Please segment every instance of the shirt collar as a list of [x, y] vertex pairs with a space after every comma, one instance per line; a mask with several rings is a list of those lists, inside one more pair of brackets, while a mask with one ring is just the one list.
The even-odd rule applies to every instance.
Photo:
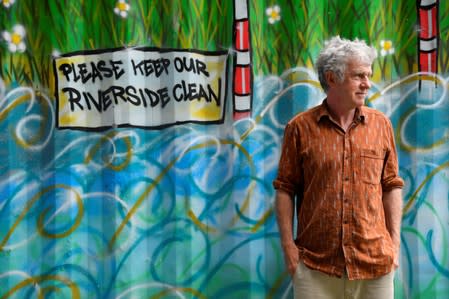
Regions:
[[[318, 108], [316, 121], [318, 122], [324, 117], [329, 118], [330, 120], [331, 116], [328, 109], [327, 99], [324, 99], [322, 103]], [[366, 113], [366, 109], [363, 105], [362, 107], [356, 109], [354, 120], [358, 123], [366, 123], [368, 119]]]

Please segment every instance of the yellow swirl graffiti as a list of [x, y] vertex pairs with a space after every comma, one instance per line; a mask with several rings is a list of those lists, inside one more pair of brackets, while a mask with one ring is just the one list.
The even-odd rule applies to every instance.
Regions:
[[74, 192], [76, 201], [79, 207], [78, 212], [76, 216], [75, 221], [71, 228], [64, 232], [59, 234], [50, 234], [44, 230], [44, 225], [43, 221], [46, 210], [40, 215], [37, 225], [38, 232], [42, 235], [51, 238], [61, 238], [66, 236], [70, 234], [78, 227], [81, 222], [84, 212], [84, 207], [81, 198], [80, 194], [74, 189], [70, 186], [59, 184], [58, 185], [50, 186], [44, 189], [39, 192], [29, 200], [19, 216], [16, 220], [3, 239], [0, 244], [0, 252], [8, 241], [16, 228], [20, 223], [36, 202], [45, 194], [55, 189], [59, 188], [67, 190]]
[[[15, 132], [13, 136], [15, 140], [18, 144], [24, 148], [27, 148], [38, 143], [38, 142], [44, 138], [45, 134], [45, 126], [41, 124], [37, 133], [33, 138], [29, 138], [29, 140], [24, 140], [23, 138], [19, 138]], [[50, 110], [51, 111], [47, 105], [41, 105], [42, 113], [42, 115], [46, 115], [47, 116], [43, 119], [48, 119], [52, 118]], [[37, 91], [36, 94], [36, 99], [40, 101], [41, 101], [43, 96], [42, 96], [41, 92]], [[42, 102], [45, 103], [45, 101]]]
[[287, 280], [290, 280], [290, 276], [287, 270], [286, 270], [280, 274], [276, 279], [273, 284], [265, 298], [268, 299], [276, 298], [275, 297], [275, 295], [278, 290], [281, 289], [282, 284]]
[[[21, 289], [31, 285], [35, 285], [49, 280], [55, 280], [60, 282], [70, 288], [73, 299], [77, 299], [81, 298], [79, 289], [75, 283], [64, 277], [56, 275], [43, 275], [41, 276], [31, 277], [22, 281], [6, 293], [0, 299], [4, 299], [8, 298]], [[43, 290], [37, 289], [37, 298], [41, 299], [45, 299], [45, 289]]]
[[208, 225], [201, 222], [192, 210], [189, 210], [187, 213], [188, 216], [196, 226], [202, 230], [202, 231], [207, 233], [210, 232], [214, 233], [218, 231], [214, 228]]
[[[119, 165], [115, 165], [113, 164], [113, 160], [107, 162], [106, 167], [107, 167], [115, 171], [120, 171], [124, 169], [128, 165], [131, 160], [132, 152], [132, 145], [129, 137], [124, 137], [123, 140], [127, 148], [126, 153], [126, 157], [124, 161], [120, 164]], [[84, 163], [88, 163], [93, 160], [93, 158], [98, 151], [100, 150], [102, 145], [112, 139], [118, 134], [114, 131], [110, 131], [107, 135], [103, 136], [102, 137], [98, 143], [94, 146], [92, 148], [89, 153], [85, 159]]]
[[422, 188], [431, 180], [434, 176], [445, 168], [449, 167], [449, 161], [446, 162], [440, 165], [429, 173], [429, 174], [418, 187], [412, 195], [406, 204], [403, 209], [404, 214], [405, 213], [409, 210], [416, 200], [417, 197]]
[[8, 114], [14, 109], [21, 104], [22, 104], [31, 99], [31, 94], [24, 94], [16, 99], [13, 104], [9, 106], [5, 109], [0, 111], [0, 121], [3, 121]]
[[[154, 180], [150, 186], [142, 192], [142, 193], [135, 203], [128, 212], [111, 239], [108, 246], [109, 250], [112, 250], [114, 245], [122, 231], [127, 224], [134, 215], [145, 200], [145, 199], [161, 181], [172, 167], [184, 156], [191, 151], [217, 144], [213, 141], [206, 142], [191, 146], [185, 150], [182, 154], [172, 160], [161, 172]], [[220, 144], [236, 146], [245, 156], [250, 162], [251, 168], [251, 173], [254, 174], [254, 168], [251, 157], [247, 151], [239, 144], [232, 141], [226, 140], [220, 140]], [[193, 222], [196, 223], [200, 229], [210, 229], [206, 225], [201, 223], [197, 217], [191, 217], [194, 215], [192, 211], [191, 213], [188, 213], [191, 218], [196, 220]]]
[[[42, 99], [42, 95], [40, 92], [36, 92], [36, 97], [30, 92], [20, 96], [10, 105], [5, 109], [0, 111], [0, 121], [4, 120], [8, 114], [22, 104], [33, 99], [37, 99], [38, 101]], [[18, 137], [16, 133], [12, 134], [16, 143], [25, 148], [29, 147], [31, 145], [35, 144], [42, 139], [45, 134], [45, 127], [40, 125], [39, 129], [38, 134], [31, 139], [26, 141]], [[43, 115], [47, 115], [48, 119], [51, 116], [49, 112], [51, 110], [45, 105], [40, 105], [43, 110]]]
[[[447, 144], [448, 139], [449, 141], [449, 136], [443, 136], [443, 138], [432, 143], [424, 146], [413, 146], [406, 144], [402, 138], [398, 138], [399, 140], [398, 144], [400, 148], [407, 152], [411, 153], [412, 152], [429, 152], [433, 150], [437, 147]], [[396, 130], [395, 129], [396, 136], [401, 136], [400, 132], [401, 132], [404, 125], [404, 123], [409, 116], [414, 113], [418, 110], [415, 106], [404, 112], [404, 113], [402, 117]]]
[[425, 73], [416, 73], [418, 74], [413, 74], [406, 77], [394, 83], [380, 91], [373, 94], [367, 99], [367, 103], [371, 103], [377, 100], [383, 95], [391, 89], [400, 85], [403, 84], [413, 83], [417, 81], [429, 81], [438, 84], [444, 85], [445, 82], [440, 78], [434, 75], [429, 74]]
[[261, 228], [264, 224], [271, 216], [273, 212], [273, 208], [269, 208], [271, 209], [268, 209], [257, 223], [252, 227], [251, 232], [257, 232], [259, 228]]

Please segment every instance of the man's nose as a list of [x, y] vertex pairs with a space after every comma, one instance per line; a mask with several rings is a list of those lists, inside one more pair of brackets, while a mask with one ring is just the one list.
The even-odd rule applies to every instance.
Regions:
[[370, 89], [371, 87], [371, 82], [369, 77], [367, 76], [365, 76], [362, 81], [362, 86], [367, 89]]

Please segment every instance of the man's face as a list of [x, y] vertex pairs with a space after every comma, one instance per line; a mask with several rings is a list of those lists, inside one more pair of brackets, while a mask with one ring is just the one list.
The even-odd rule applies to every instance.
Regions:
[[371, 86], [370, 79], [372, 75], [372, 71], [371, 66], [360, 62], [356, 60], [351, 60], [348, 64], [345, 72], [343, 82], [338, 82], [338, 81], [333, 84], [335, 89], [336, 94], [339, 98], [339, 103], [347, 109], [352, 109], [364, 105], [365, 99], [367, 96], [368, 91]]

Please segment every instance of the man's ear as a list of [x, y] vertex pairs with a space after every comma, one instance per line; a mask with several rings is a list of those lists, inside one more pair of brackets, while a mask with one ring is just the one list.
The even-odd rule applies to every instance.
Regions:
[[325, 74], [325, 78], [328, 85], [331, 86], [336, 83], [336, 77], [334, 73], [330, 71], [327, 71]]

